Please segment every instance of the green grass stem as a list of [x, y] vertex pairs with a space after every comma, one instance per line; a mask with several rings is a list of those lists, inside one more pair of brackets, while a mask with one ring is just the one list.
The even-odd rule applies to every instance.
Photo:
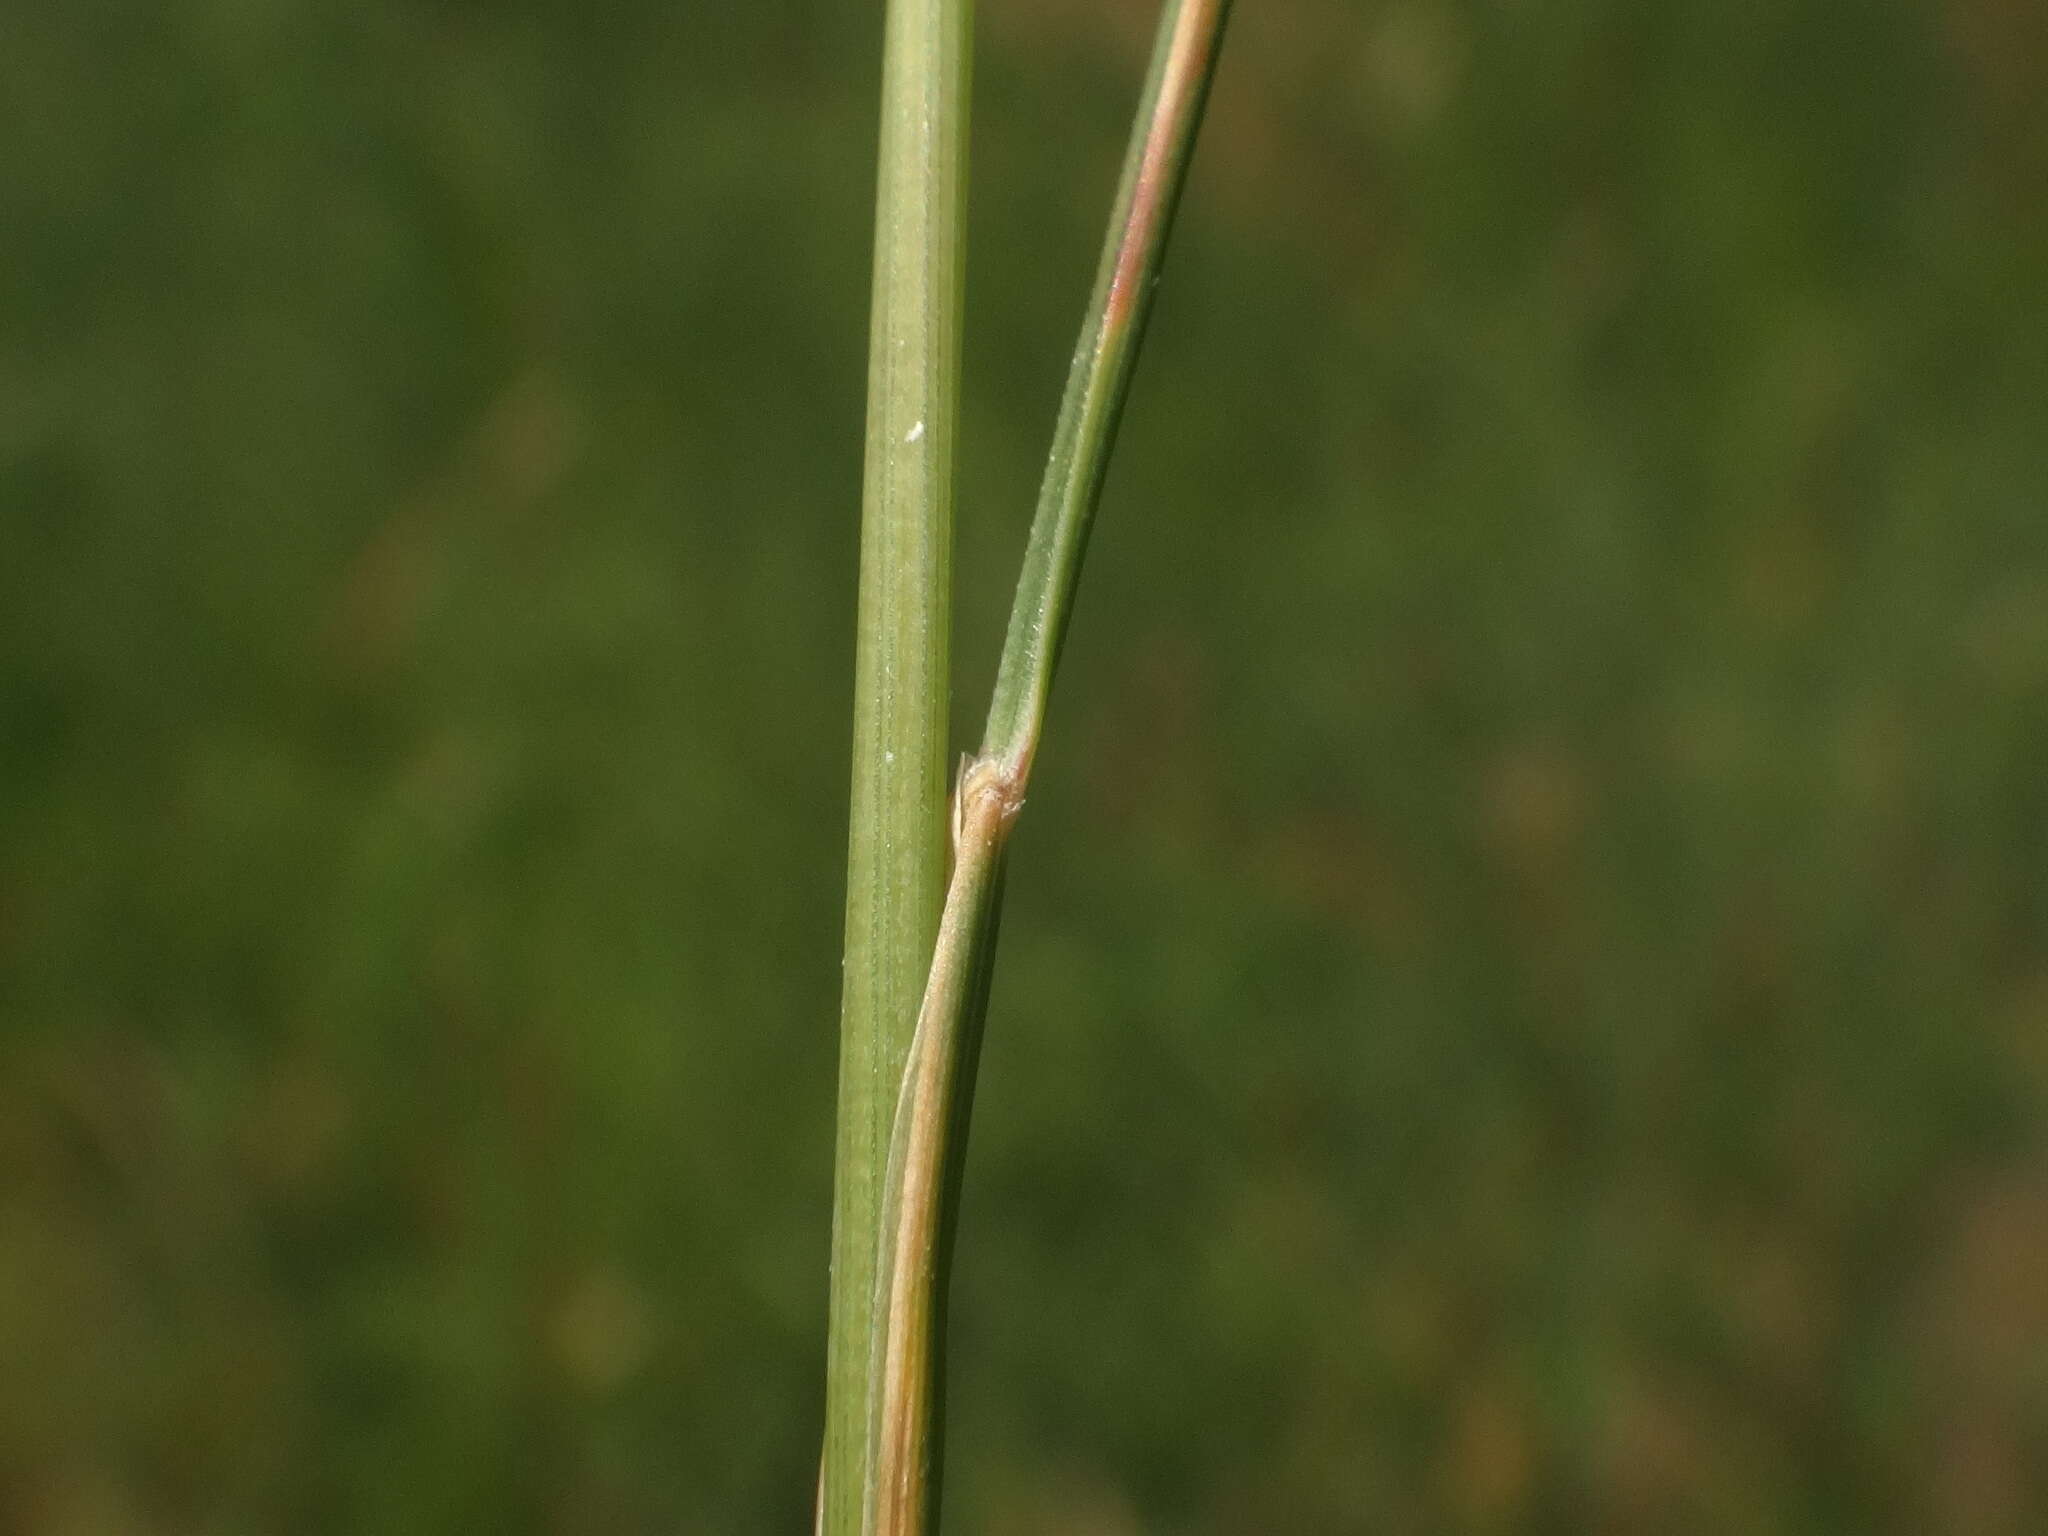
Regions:
[[871, 1346], [880, 1206], [893, 1114], [939, 918], [945, 876], [952, 496], [957, 428], [966, 149], [972, 0], [889, 0], [885, 29], [860, 571], [825, 1428], [817, 1525], [828, 1536], [857, 1536], [871, 1472]]
[[912, 1039], [888, 1160], [872, 1367], [878, 1390], [867, 1536], [920, 1536], [936, 1524], [940, 1462], [943, 1313], [962, 1155], [999, 920], [1004, 864], [1010, 830], [1023, 801], [1090, 528], [1217, 56], [1229, 0], [1170, 0], [1164, 11], [1093, 295], [1069, 376], [1011, 618], [981, 753], [964, 766], [954, 800], [954, 863], [933, 959]]

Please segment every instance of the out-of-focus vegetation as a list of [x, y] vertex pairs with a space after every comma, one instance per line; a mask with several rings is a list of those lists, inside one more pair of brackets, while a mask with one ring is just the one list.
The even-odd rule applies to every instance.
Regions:
[[[2048, 1520], [2048, 25], [2014, 0], [1795, 0], [1759, 7], [1270, 0], [1239, 9], [1014, 865], [956, 1272], [948, 1514], [958, 1532], [2031, 1532]], [[81, 0], [0, 7], [0, 1526], [32, 1535], [806, 1530], [818, 1435], [878, 6]], [[985, 0], [978, 73], [959, 596], [960, 699], [981, 698], [1151, 19], [1149, 6]]]

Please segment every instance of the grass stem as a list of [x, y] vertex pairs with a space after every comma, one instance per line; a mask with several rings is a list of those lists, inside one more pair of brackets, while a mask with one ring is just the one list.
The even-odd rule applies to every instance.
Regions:
[[880, 1203], [897, 1094], [938, 925], [945, 872], [952, 497], [957, 430], [967, 116], [970, 79], [971, 0], [889, 0], [885, 29], [861, 549], [824, 1453], [820, 1473], [818, 1528], [829, 1536], [857, 1536], [871, 1477], [871, 1357]]
[[981, 753], [963, 767], [954, 801], [954, 862], [933, 958], [908, 1055], [887, 1167], [872, 1362], [877, 1391], [866, 1536], [920, 1536], [937, 1522], [943, 1316], [962, 1155], [998, 926], [1005, 857], [1011, 826], [1021, 809], [1088, 536], [1217, 56], [1229, 0], [1170, 0], [1164, 10], [1093, 296], [1074, 357], [1020, 578]]

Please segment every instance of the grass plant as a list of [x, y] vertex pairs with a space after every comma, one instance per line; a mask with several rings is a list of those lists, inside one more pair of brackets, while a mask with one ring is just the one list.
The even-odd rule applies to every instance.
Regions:
[[1216, 60], [1230, 0], [1168, 0], [1162, 16], [1093, 291], [1067, 381], [979, 752], [962, 764], [950, 811], [952, 868], [940, 908], [935, 873], [946, 825], [937, 778], [944, 752], [952, 443], [957, 417], [959, 278], [970, 6], [936, 0], [892, 4], [887, 31], [861, 587], [826, 1455], [821, 1475], [819, 1529], [842, 1536], [910, 1536], [937, 1523], [945, 1285], [978, 1046], [993, 965], [1009, 834], [1026, 794], [1086, 545]]

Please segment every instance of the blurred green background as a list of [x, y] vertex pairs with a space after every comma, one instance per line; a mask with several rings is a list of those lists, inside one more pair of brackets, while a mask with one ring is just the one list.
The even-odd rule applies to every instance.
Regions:
[[[2048, 13], [2024, 0], [1783, 0], [1753, 8], [1492, 0], [1243, 0], [1234, 26], [1014, 860], [956, 1274], [948, 1526], [958, 1532], [2038, 1532], [2048, 1514]], [[30, 1536], [807, 1531], [818, 1440], [879, 4], [483, 0], [69, 0], [0, 10], [0, 1529]], [[984, 0], [978, 62], [957, 617], [959, 735], [973, 735], [1150, 28], [1151, 4]]]

